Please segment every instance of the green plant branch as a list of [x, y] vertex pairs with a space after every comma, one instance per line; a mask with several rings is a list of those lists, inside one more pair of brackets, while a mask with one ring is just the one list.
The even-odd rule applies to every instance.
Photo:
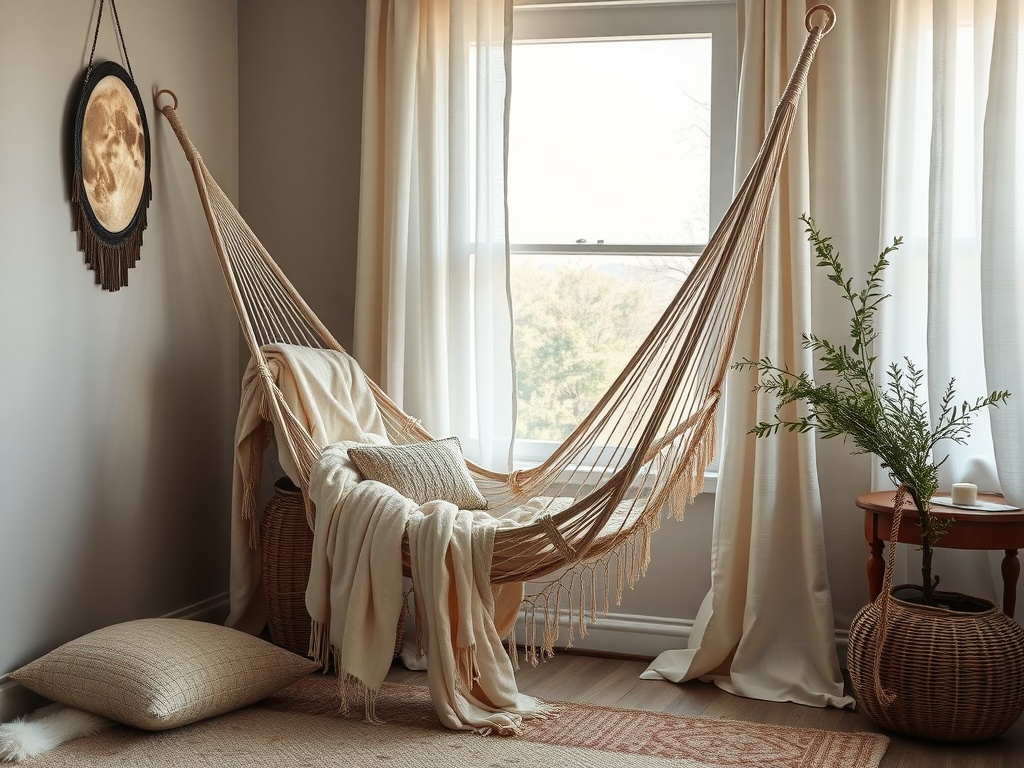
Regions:
[[[930, 500], [939, 489], [939, 468], [949, 456], [936, 460], [936, 448], [944, 439], [965, 444], [979, 411], [1004, 403], [1011, 393], [999, 389], [972, 402], [956, 403], [955, 379], [950, 379], [938, 405], [938, 414], [933, 424], [929, 418], [924, 372], [908, 359], [887, 366], [883, 386], [875, 380], [873, 346], [878, 336], [875, 321], [878, 308], [890, 296], [883, 291], [883, 277], [891, 255], [904, 242], [898, 237], [881, 253], [868, 272], [864, 287], [855, 291], [852, 280], [847, 278], [830, 238], [822, 236], [811, 217], [804, 215], [802, 219], [820, 267], [825, 268], [828, 280], [838, 286], [851, 310], [850, 331], [851, 346], [838, 345], [810, 333], [802, 336], [803, 347], [816, 353], [821, 371], [835, 380], [817, 383], [809, 372], [795, 373], [772, 362], [767, 356], [755, 361], [745, 357], [732, 368], [755, 370], [758, 379], [753, 391], [769, 394], [777, 401], [773, 419], [757, 423], [749, 432], [761, 438], [783, 431], [800, 432], [815, 430], [823, 438], [841, 437], [852, 444], [852, 454], [875, 454], [895, 485], [906, 487], [917, 511], [923, 551], [921, 580], [927, 602], [934, 604], [934, 589], [940, 579], [931, 575], [932, 547], [948, 530], [953, 520], [939, 520], [930, 514]], [[791, 403], [805, 403], [806, 414], [790, 419], [781, 417], [780, 411]]]

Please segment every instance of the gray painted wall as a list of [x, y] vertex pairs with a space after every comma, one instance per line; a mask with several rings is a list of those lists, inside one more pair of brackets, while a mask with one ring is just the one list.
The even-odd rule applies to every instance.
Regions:
[[[139, 264], [130, 273], [128, 287], [113, 293], [101, 290], [84, 264], [72, 226], [67, 155], [82, 71], [88, 59], [98, 3], [79, 0], [0, 0], [0, 328], [3, 336], [0, 423], [0, 675], [87, 631], [125, 619], [168, 614], [226, 592], [231, 448], [237, 405], [238, 334], [189, 167], [164, 119], [151, 106], [157, 88], [175, 88], [192, 136], [229, 195], [238, 196], [237, 19], [235, 0], [121, 0], [118, 10], [132, 67], [147, 113], [151, 133], [153, 198]], [[105, 11], [95, 59], [121, 61], [109, 2]]]
[[286, 4], [276, 0], [247, 0], [239, 4], [239, 82], [241, 211], [256, 234], [315, 312], [345, 347], [351, 346], [358, 211], [365, 4], [351, 0], [300, 0]]

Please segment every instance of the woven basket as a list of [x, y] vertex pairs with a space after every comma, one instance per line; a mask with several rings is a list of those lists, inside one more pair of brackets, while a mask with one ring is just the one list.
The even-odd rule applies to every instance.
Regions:
[[900, 488], [895, 497], [888, 558], [880, 597], [860, 610], [851, 622], [848, 651], [848, 669], [856, 700], [866, 714], [883, 728], [913, 737], [950, 742], [972, 742], [996, 737], [1012, 726], [1024, 710], [1024, 629], [987, 600], [952, 592], [934, 592], [940, 606], [923, 605], [923, 588], [912, 584], [893, 588], [894, 564], [906, 496]]
[[[935, 592], [940, 601], [974, 606], [976, 612], [921, 605], [895, 596], [921, 587], [907, 585], [883, 594], [854, 617], [850, 627], [848, 658], [849, 672], [857, 703], [872, 720], [888, 730], [918, 738], [960, 742], [978, 741], [996, 737], [1012, 726], [1024, 711], [1024, 629], [989, 601], [956, 593]], [[881, 629], [884, 600], [889, 603], [881, 651], [877, 658], [875, 651]], [[883, 691], [896, 697], [888, 704], [876, 688], [875, 664]]]
[[[311, 620], [305, 605], [305, 594], [311, 566], [313, 535], [307, 522], [303, 497], [300, 489], [287, 477], [282, 477], [274, 484], [274, 493], [264, 509], [260, 530], [264, 590], [266, 595], [269, 633], [274, 644], [304, 656], [308, 654], [310, 638]], [[405, 631], [407, 612], [403, 610], [396, 631], [395, 657], [400, 654]]]
[[264, 590], [266, 594], [269, 634], [274, 644], [305, 656], [309, 647], [311, 620], [305, 606], [305, 593], [310, 570], [313, 534], [308, 525], [301, 491], [285, 476], [275, 483], [273, 495], [264, 509], [260, 532]]

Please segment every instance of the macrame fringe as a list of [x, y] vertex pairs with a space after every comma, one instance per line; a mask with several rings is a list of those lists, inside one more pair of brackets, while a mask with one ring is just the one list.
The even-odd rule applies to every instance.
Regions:
[[341, 664], [341, 649], [329, 641], [329, 628], [323, 622], [311, 621], [310, 642], [307, 655], [317, 662], [326, 674], [332, 663], [338, 675], [340, 700], [339, 712], [344, 715], [350, 714], [351, 701], [362, 699], [365, 722], [377, 725], [382, 725], [387, 723], [376, 715], [376, 706], [378, 691], [370, 689], [357, 678], [345, 672]]
[[370, 724], [379, 725], [384, 725], [388, 722], [378, 717], [376, 713], [376, 705], [378, 692], [370, 689], [361, 682], [358, 678], [346, 673], [337, 666], [337, 657], [341, 654], [336, 654], [336, 666], [339, 670], [338, 674], [339, 682], [340, 701], [339, 712], [344, 715], [349, 715], [351, 710], [351, 700], [363, 699], [364, 721]]
[[249, 465], [244, 474], [243, 481], [241, 507], [240, 513], [243, 520], [248, 522], [249, 530], [249, 548], [255, 550], [258, 545], [260, 533], [260, 521], [257, 509], [261, 483], [262, 469], [262, 457], [271, 440], [271, 428], [269, 422], [265, 421], [261, 425], [257, 426], [248, 439], [250, 443], [249, 460]]
[[476, 645], [456, 649], [455, 653], [456, 667], [456, 687], [468, 693], [472, 691], [473, 687], [480, 679], [480, 674], [476, 659]]
[[[645, 512], [622, 541], [604, 554], [592, 560], [584, 560], [569, 568], [562, 576], [539, 591], [525, 596], [522, 610], [526, 633], [523, 652], [525, 661], [535, 667], [543, 660], [552, 657], [560, 636], [563, 600], [567, 602], [566, 619], [567, 629], [566, 648], [572, 648], [575, 641], [586, 636], [589, 626], [610, 613], [612, 588], [614, 584], [614, 605], [621, 605], [625, 586], [632, 590], [646, 574], [650, 562], [653, 534], [661, 528], [661, 503], [656, 511]], [[715, 422], [713, 416], [703, 420], [674, 477], [670, 479], [666, 505], [672, 518], [681, 521], [687, 506], [703, 491], [704, 473], [716, 450]], [[506, 644], [515, 669], [519, 669], [519, 651], [514, 627], [506, 638]], [[538, 621], [541, 627], [541, 637], [538, 643]]]
[[516, 624], [514, 621], [511, 628], [505, 639], [507, 649], [514, 670], [518, 672], [520, 668], [518, 646], [516, 634]]
[[311, 620], [310, 638], [307, 655], [318, 663], [324, 672], [327, 671], [332, 660], [332, 647], [329, 638], [329, 627], [321, 621]]
[[85, 214], [80, 195], [81, 177], [77, 168], [73, 175], [71, 197], [74, 229], [78, 232], [78, 249], [83, 252], [87, 268], [95, 272], [95, 283], [108, 291], [116, 291], [128, 284], [128, 270], [138, 262], [143, 240], [143, 232], [148, 224], [147, 210], [152, 197], [152, 186], [149, 177], [145, 182], [141, 204], [139, 220], [132, 233], [114, 245], [106, 243], [95, 234]]
[[705, 419], [684, 460], [677, 475], [677, 480], [672, 484], [669, 499], [669, 507], [674, 520], [683, 521], [686, 509], [703, 490], [705, 471], [714, 458], [717, 448], [716, 422], [713, 409], [710, 416]]

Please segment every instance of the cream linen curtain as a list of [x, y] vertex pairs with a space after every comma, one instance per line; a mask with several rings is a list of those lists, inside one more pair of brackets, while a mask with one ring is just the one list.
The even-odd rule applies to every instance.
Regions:
[[[953, 375], [960, 395], [971, 397], [1000, 387], [1016, 394], [1008, 405], [979, 420], [969, 446], [950, 445], [942, 482], [974, 481], [984, 490], [1001, 490], [1013, 503], [1024, 504], [1024, 354], [1024, 291], [1020, 257], [1024, 223], [1021, 14], [1019, 0], [833, 0], [839, 22], [818, 53], [805, 97], [808, 121], [795, 131], [762, 261], [762, 276], [748, 303], [736, 357], [768, 354], [800, 370], [810, 363], [794, 339], [807, 325], [807, 292], [814, 296], [813, 330], [826, 338], [845, 338], [848, 317], [828, 310], [834, 287], [811, 274], [803, 236], [791, 224], [801, 212], [810, 212], [839, 248], [851, 276], [863, 275], [880, 248], [898, 234], [906, 239], [887, 272], [887, 289], [895, 298], [883, 305], [879, 362], [909, 357], [927, 370], [930, 401]], [[813, 446], [792, 435], [754, 442], [744, 431], [770, 410], [749, 395], [749, 381], [736, 375], [729, 381], [720, 488], [716, 500], [712, 584], [685, 649], [663, 653], [643, 676], [711, 680], [726, 689], [751, 697], [842, 704], [831, 660], [832, 633], [818, 530], [819, 486], [835, 596], [845, 622], [866, 599], [862, 523], [851, 500], [869, 484], [871, 468], [848, 456], [848, 448], [833, 442], [817, 476]], [[757, 128], [774, 100], [775, 79], [788, 68], [804, 2], [739, 2], [742, 48], [739, 167], [749, 162]], [[946, 587], [999, 600], [1001, 554], [938, 550], [935, 563]], [[903, 546], [898, 567], [905, 573], [915, 572], [920, 554]], [[874, 488], [891, 487], [875, 466]]]
[[468, 456], [489, 467], [507, 469], [513, 430], [514, 398], [505, 201], [507, 71], [510, 49], [511, 0], [369, 0], [367, 7], [359, 229], [354, 354], [366, 371], [405, 411], [421, 419], [425, 428], [438, 437], [458, 435]]
[[[901, 359], [905, 354], [926, 370], [929, 402], [938, 402], [949, 379], [955, 376], [958, 399], [971, 399], [997, 388], [1013, 393], [1007, 405], [988, 412], [976, 423], [969, 445], [942, 444], [938, 458], [949, 452], [950, 459], [940, 468], [943, 487], [959, 481], [975, 482], [980, 490], [1001, 491], [1015, 504], [1024, 505], [1024, 269], [1024, 63], [1021, 46], [1022, 13], [1019, 0], [901, 0], [891, 5], [883, 198], [882, 241], [900, 234], [906, 239], [888, 272], [887, 291], [899, 300], [889, 301], [879, 325], [883, 337], [879, 360]], [[935, 562], [943, 587], [988, 598], [1001, 605], [1002, 581], [998, 566], [1003, 554], [938, 550]], [[908, 547], [904, 557], [912, 574], [917, 569], [918, 552]], [[880, 472], [876, 487], [892, 487]], [[1018, 600], [1017, 616], [1024, 610], [1024, 600]]]
[[[769, 416], [774, 404], [752, 393], [753, 378], [734, 373], [727, 386], [719, 487], [715, 502], [711, 588], [698, 613], [686, 648], [662, 653], [641, 677], [680, 681], [700, 678], [744, 697], [821, 706], [850, 706], [853, 700], [843, 695], [843, 683], [836, 652], [834, 622], [826, 564], [813, 434], [782, 434], [757, 440], [747, 432], [754, 423]], [[821, 60], [833, 55], [834, 37], [850, 27], [840, 11], [838, 24], [819, 50], [793, 133], [770, 217], [758, 274], [747, 302], [735, 356], [755, 359], [767, 355], [796, 369], [809, 369], [814, 362], [800, 344], [800, 333], [811, 326], [810, 286], [813, 263], [799, 216], [814, 209], [814, 196], [833, 193], [831, 189], [811, 189], [809, 108], [829, 84], [815, 76]], [[751, 164], [806, 34], [803, 18], [810, 4], [791, 0], [741, 0], [738, 4], [741, 52], [737, 160], [738, 177]]]

